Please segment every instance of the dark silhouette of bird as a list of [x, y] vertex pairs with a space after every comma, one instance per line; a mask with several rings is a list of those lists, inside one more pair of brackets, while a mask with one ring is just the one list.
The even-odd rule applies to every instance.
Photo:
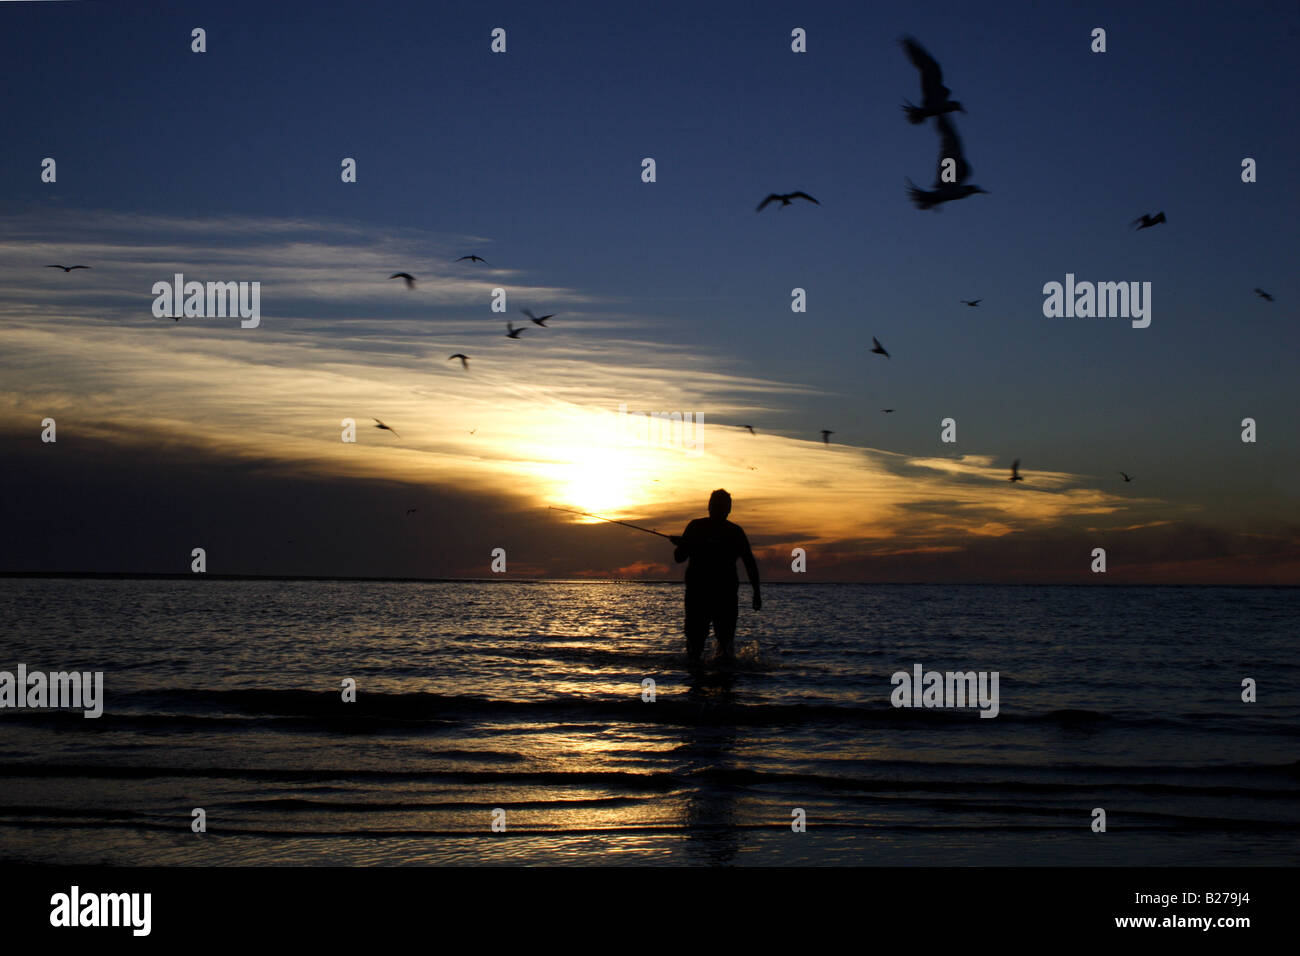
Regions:
[[405, 510], [405, 515], [408, 516], [418, 511], [418, 508], [410, 508]]
[[392, 431], [395, 436], [400, 438], [400, 435], [393, 429], [375, 417], [373, 420], [377, 423], [375, 427], [379, 428], [379, 429]]
[[983, 299], [977, 299], [975, 300], [961, 300], [962, 303], [970, 307], [977, 307], [982, 300]]
[[408, 289], [413, 289], [415, 285], [415, 280], [413, 276], [408, 273], [402, 272], [391, 274], [390, 279], [397, 278], [403, 278]]
[[[908, 180], [910, 198], [919, 209], [929, 209], [945, 202], [961, 199], [977, 193], [988, 193], [982, 187], [965, 183], [972, 170], [964, 155], [962, 144], [952, 123], [946, 115], [938, 115], [934, 120], [940, 136], [940, 148], [936, 175], [933, 190], [921, 190]], [[954, 161], [953, 173], [954, 181], [944, 182], [944, 163], [949, 159]]]
[[1270, 302], [1274, 301], [1274, 297], [1270, 294], [1259, 288], [1255, 288], [1254, 293], [1258, 296]]
[[487, 261], [476, 255], [468, 255], [457, 258], [455, 261], [470, 261], [484, 263]]
[[823, 438], [824, 443], [828, 445], [829, 443], [829, 436], [835, 432], [828, 430], [821, 430], [821, 434]]
[[742, 427], [748, 430], [751, 435], [756, 434], [752, 425], [742, 425]]
[[870, 351], [875, 354], [880, 354], [888, 358], [890, 357], [890, 353], [887, 352], [878, 340], [878, 339], [873, 336], [873, 347]]
[[546, 321], [553, 317], [556, 314], [549, 314], [538, 317], [533, 314], [529, 309], [521, 309], [521, 313], [530, 319], [533, 323], [546, 328]]
[[69, 267], [61, 265], [48, 265], [49, 268], [59, 268], [63, 270], [67, 273], [76, 269], [90, 269], [91, 267], [83, 265], [76, 265]]
[[1139, 231], [1143, 229], [1151, 227], [1158, 224], [1166, 222], [1165, 214], [1162, 211], [1153, 216], [1144, 213], [1140, 218], [1134, 220], [1131, 225], [1136, 226]]
[[880, 410], [884, 413], [891, 413], [895, 411], [895, 409], [890, 408]]
[[512, 323], [508, 322], [507, 324], [508, 330], [506, 337], [517, 339], [522, 331], [524, 331], [526, 327], [522, 327], [518, 329], [514, 328]]
[[942, 84], [942, 74], [939, 64], [913, 37], [903, 37], [900, 41], [909, 59], [921, 73], [922, 105], [918, 107], [906, 102], [903, 108], [909, 122], [918, 125], [924, 122], [926, 118], [956, 111], [966, 112], [960, 102], [949, 99], [951, 91]]
[[448, 360], [460, 359], [463, 369], [468, 370], [468, 357], [462, 353], [456, 353], [448, 357], [450, 358]]
[[809, 201], [815, 204], [820, 204], [817, 200], [801, 190], [786, 194], [769, 194], [758, 206], [756, 211], [762, 211], [767, 205], [775, 200], [781, 202], [781, 207], [792, 205], [792, 199], [801, 198]]
[[1019, 473], [1018, 469], [1020, 463], [1020, 459], [1016, 459], [1013, 463], [1012, 468], [1012, 474], [1008, 480], [1012, 482], [1019, 481], [1023, 481], [1024, 479]]
[[1117, 472], [1122, 476], [1123, 481], [1127, 483], [1128, 482], [1132, 481], [1132, 477], [1128, 475], [1125, 472], [1121, 471]]

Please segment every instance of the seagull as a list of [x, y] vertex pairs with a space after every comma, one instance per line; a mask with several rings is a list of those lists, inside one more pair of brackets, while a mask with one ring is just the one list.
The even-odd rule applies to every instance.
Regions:
[[872, 353], [884, 355], [887, 359], [890, 355], [879, 342], [878, 339], [873, 336], [873, 344], [875, 346], [871, 350]]
[[782, 207], [792, 205], [791, 200], [798, 198], [804, 199], [816, 204], [820, 204], [817, 200], [804, 192], [800, 191], [796, 191], [788, 194], [769, 194], [758, 206], [756, 211], [760, 211], [773, 201], [777, 200], [781, 202]]
[[752, 425], [744, 425], [740, 426], [748, 430], [751, 435], [756, 434]]
[[942, 84], [942, 74], [939, 63], [912, 37], [903, 37], [900, 41], [913, 65], [920, 71], [923, 103], [920, 108], [906, 102], [903, 107], [909, 122], [915, 125], [922, 124], [926, 118], [956, 111], [966, 112], [960, 103], [949, 98], [951, 91]]
[[485, 262], [487, 261], [476, 255], [466, 255], [454, 260], [458, 262], [467, 260], [475, 262], [487, 263]]
[[507, 325], [508, 329], [507, 336], [513, 339], [518, 338], [521, 332], [525, 330], [524, 326], [518, 329], [514, 328], [512, 323], [508, 322]]
[[1259, 288], [1255, 288], [1254, 291], [1256, 295], [1270, 302], [1274, 300], [1272, 295]]
[[1132, 225], [1137, 226], [1139, 231], [1143, 229], [1151, 227], [1157, 224], [1166, 222], [1165, 214], [1162, 211], [1153, 216], [1144, 213], [1140, 218], [1133, 221]]
[[880, 410], [884, 413], [891, 413], [895, 411], [895, 409], [890, 408]]
[[[946, 115], [937, 115], [934, 121], [940, 135], [940, 147], [937, 172], [933, 189], [929, 191], [919, 189], [908, 180], [910, 198], [919, 209], [928, 209], [945, 202], [964, 198], [977, 193], [988, 193], [983, 188], [965, 183], [972, 170], [964, 156], [962, 145], [954, 126]], [[943, 176], [945, 159], [955, 160], [955, 182], [945, 182]]]
[[1019, 473], [1018, 469], [1020, 463], [1020, 459], [1016, 459], [1013, 463], [1011, 476], [1008, 480], [1012, 482], [1019, 481], [1023, 481], [1024, 479]]
[[462, 353], [456, 353], [448, 357], [448, 360], [460, 359], [463, 369], [468, 370], [468, 357]]
[[383, 423], [379, 419], [375, 418], [373, 420], [377, 423], [376, 427], [380, 429], [392, 431], [396, 437], [400, 438], [400, 435], [393, 429], [389, 426]]
[[418, 508], [411, 508], [406, 510], [405, 515], [408, 516], [418, 511]]
[[977, 299], [975, 300], [961, 300], [962, 303], [970, 307], [977, 307], [982, 300], [983, 299]]
[[1117, 472], [1122, 476], [1124, 482], [1131, 482], [1133, 478], [1125, 473], [1126, 472], [1121, 471]]
[[49, 268], [58, 268], [62, 269], [67, 273], [75, 269], [90, 269], [91, 267], [83, 265], [76, 265], [69, 267], [61, 265], [48, 265]]
[[554, 317], [555, 314], [550, 314], [539, 317], [533, 315], [531, 311], [527, 309], [521, 309], [521, 313], [528, 317], [533, 323], [546, 328], [545, 322], [550, 318]]
[[835, 432], [828, 430], [821, 430], [821, 434], [823, 438], [824, 443], [828, 445], [829, 443], [829, 436]]
[[415, 278], [408, 273], [402, 272], [392, 274], [389, 279], [400, 278], [404, 279], [408, 289], [413, 289], [415, 284]]

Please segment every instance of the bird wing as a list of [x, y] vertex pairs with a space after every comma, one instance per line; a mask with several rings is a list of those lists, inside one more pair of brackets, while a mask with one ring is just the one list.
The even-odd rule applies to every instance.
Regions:
[[775, 194], [769, 194], [757, 207], [756, 211], [760, 211], [764, 208], [771, 202], [774, 200], [778, 200], [781, 198]]
[[530, 319], [535, 319], [535, 317], [531, 311], [527, 309], [521, 309], [520, 312]]
[[920, 71], [922, 92], [926, 105], [933, 105], [946, 101], [950, 92], [942, 83], [942, 73], [939, 64], [916, 40], [910, 37], [904, 37], [901, 42], [912, 64]]
[[1019, 464], [1020, 466], [1020, 458], [1013, 461], [1012, 470], [1013, 474], [1018, 472]]
[[955, 160], [956, 170], [955, 184], [961, 185], [971, 173], [971, 169], [964, 156], [963, 147], [954, 125], [945, 113], [934, 118], [940, 135], [940, 148], [935, 183], [935, 189], [943, 189], [947, 184], [942, 181], [943, 161], [949, 158]]
[[820, 204], [817, 200], [806, 193], [801, 191], [797, 191], [789, 194], [788, 198], [803, 198], [812, 202], [815, 204]]
[[66, 268], [61, 265], [48, 265], [45, 267], [65, 269], [63, 268]]
[[81, 265], [75, 265], [72, 267], [70, 267], [69, 271], [77, 269], [89, 269], [89, 266]]
[[883, 350], [883, 346], [879, 343], [878, 339], [873, 336], [873, 344], [875, 348]]
[[1155, 216], [1152, 220], [1153, 223], [1166, 223], [1167, 221], [1165, 215], [1162, 211]]

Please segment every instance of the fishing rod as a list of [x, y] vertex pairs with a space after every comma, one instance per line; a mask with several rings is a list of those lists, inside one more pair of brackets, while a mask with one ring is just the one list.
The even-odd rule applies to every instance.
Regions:
[[554, 510], [583, 516], [592, 517], [605, 522], [618, 524], [636, 530], [666, 538], [672, 537], [657, 531], [614, 519], [611, 519], [590, 513], [569, 509], [550, 506], [549, 510]]

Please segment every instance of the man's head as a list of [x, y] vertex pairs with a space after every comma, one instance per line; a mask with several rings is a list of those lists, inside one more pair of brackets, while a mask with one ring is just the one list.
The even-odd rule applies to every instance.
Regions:
[[731, 511], [732, 501], [728, 492], [722, 489], [712, 491], [708, 504], [708, 511], [711, 518], [720, 519], [725, 519]]

